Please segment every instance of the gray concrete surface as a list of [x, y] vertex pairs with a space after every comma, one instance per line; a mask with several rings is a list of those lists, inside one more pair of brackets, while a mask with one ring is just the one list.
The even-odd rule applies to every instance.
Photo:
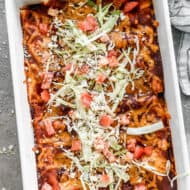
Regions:
[[8, 46], [7, 37], [7, 33], [5, 17], [4, 0], [0, 0], [0, 190], [22, 190], [20, 170], [19, 155], [17, 142], [16, 129], [16, 124], [14, 110], [14, 104], [12, 86], [10, 67], [9, 61]]
[[[19, 153], [17, 141], [16, 128], [16, 124], [14, 110], [14, 104], [12, 86], [11, 75], [8, 50], [7, 33], [6, 25], [4, 4], [4, 0], [0, 0], [0, 190], [22, 190], [21, 176], [20, 169]], [[187, 134], [189, 141], [189, 148], [190, 146], [190, 116], [189, 118], [190, 112], [190, 98], [182, 95], [183, 109], [184, 113], [185, 123]], [[173, 32], [175, 44], [175, 49], [177, 53], [180, 35], [180, 32], [174, 29], [173, 28]]]

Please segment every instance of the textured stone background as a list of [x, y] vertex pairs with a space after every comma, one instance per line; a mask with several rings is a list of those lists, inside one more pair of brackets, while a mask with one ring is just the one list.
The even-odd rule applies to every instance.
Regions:
[[[22, 190], [21, 181], [20, 167], [19, 158], [19, 153], [17, 141], [16, 128], [16, 124], [14, 110], [14, 104], [12, 87], [11, 74], [9, 60], [8, 48], [7, 33], [6, 25], [4, 4], [4, 0], [0, 0], [0, 190]], [[190, 144], [190, 125], [189, 127], [190, 121], [190, 97], [186, 97], [182, 95], [183, 106], [185, 122], [188, 138]], [[177, 52], [180, 36], [180, 31], [173, 30], [175, 45], [176, 52]]]
[[[16, 124], [14, 110], [14, 104], [12, 87], [11, 74], [9, 60], [8, 48], [7, 33], [5, 15], [4, 0], [0, 0], [0, 190], [22, 190], [20, 170], [19, 155], [17, 140], [16, 131]], [[12, 145], [14, 146], [12, 149]], [[8, 151], [9, 153], [5, 153]]]

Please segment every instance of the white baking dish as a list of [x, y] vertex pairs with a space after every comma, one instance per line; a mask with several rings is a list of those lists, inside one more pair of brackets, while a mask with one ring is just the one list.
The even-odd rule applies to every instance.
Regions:
[[[9, 40], [12, 74], [14, 90], [16, 111], [19, 142], [21, 163], [22, 170], [23, 190], [37, 190], [37, 177], [35, 157], [34, 153], [32, 152], [32, 148], [34, 145], [34, 140], [29, 107], [27, 98], [26, 85], [22, 82], [25, 80], [23, 58], [22, 33], [20, 21], [19, 8], [24, 5], [39, 2], [39, 0], [6, 0], [6, 11], [8, 28]], [[158, 30], [159, 37], [159, 41], [163, 63], [165, 82], [165, 95], [169, 111], [171, 113], [172, 117], [170, 124], [171, 126], [174, 150], [177, 172], [179, 174], [186, 172], [190, 170], [187, 147], [182, 113], [180, 95], [179, 91], [176, 67], [170, 23], [167, 0], [154, 0], [154, 4], [156, 12], [156, 17], [160, 23], [160, 26]], [[178, 190], [190, 190], [190, 177], [185, 177], [178, 180]]]

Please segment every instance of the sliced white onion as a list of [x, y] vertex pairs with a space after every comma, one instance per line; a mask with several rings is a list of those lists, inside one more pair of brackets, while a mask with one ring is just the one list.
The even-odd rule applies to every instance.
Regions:
[[148, 125], [143, 127], [133, 128], [127, 128], [127, 134], [130, 135], [143, 135], [151, 133], [153, 133], [160, 130], [164, 128], [163, 122], [161, 121], [158, 122], [154, 124]]

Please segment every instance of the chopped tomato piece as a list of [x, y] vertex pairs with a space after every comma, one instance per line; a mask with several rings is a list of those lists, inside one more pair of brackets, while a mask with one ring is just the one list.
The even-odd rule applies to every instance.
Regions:
[[104, 156], [108, 159], [110, 163], [112, 163], [116, 161], [116, 159], [113, 153], [108, 150], [108, 148], [103, 151]]
[[108, 58], [104, 57], [102, 58], [98, 61], [99, 63], [100, 68], [101, 67], [105, 66], [109, 64], [109, 62]]
[[41, 186], [41, 190], [54, 190], [51, 188], [53, 187], [48, 184], [48, 183], [44, 183], [42, 187]]
[[119, 63], [116, 57], [114, 56], [110, 56], [112, 57], [108, 57], [109, 65], [111, 67], [115, 67], [119, 65]]
[[108, 52], [108, 57], [114, 57], [112, 56], [117, 57], [118, 55], [118, 53], [114, 50], [112, 50]]
[[56, 133], [52, 124], [52, 121], [50, 119], [46, 119], [44, 120], [43, 120], [45, 127], [46, 132], [49, 137], [55, 135], [55, 133]]
[[108, 149], [109, 146], [107, 142], [105, 142], [100, 136], [98, 139], [97, 137], [94, 143], [94, 146], [97, 151], [101, 152], [106, 149]]
[[136, 146], [134, 154], [134, 158], [136, 159], [140, 159], [144, 153], [144, 148], [140, 146]]
[[48, 25], [43, 23], [40, 23], [39, 25], [39, 29], [42, 34], [46, 35], [48, 31]]
[[71, 151], [80, 151], [81, 149], [81, 144], [80, 140], [73, 140], [72, 142]]
[[98, 75], [96, 79], [96, 83], [98, 84], [102, 84], [106, 79], [106, 76], [102, 73]]
[[52, 72], [46, 72], [44, 75], [44, 76], [41, 87], [43, 89], [49, 89], [51, 85], [53, 79], [54, 73]]
[[134, 190], [146, 190], [147, 189], [145, 185], [143, 184], [137, 184], [139, 185], [135, 185]]
[[100, 121], [100, 125], [104, 127], [109, 127], [113, 122], [112, 118], [108, 115], [105, 114], [101, 116]]
[[83, 31], [85, 32], [92, 31], [92, 32], [96, 30], [98, 26], [98, 24], [96, 18], [94, 16], [88, 15], [86, 19], [82, 21], [78, 21], [77, 26], [78, 24], [78, 28], [79, 28]]
[[127, 125], [131, 122], [130, 121], [126, 114], [120, 114], [119, 116], [120, 120], [120, 124], [123, 125]]
[[104, 173], [103, 173], [101, 177], [101, 181], [106, 184], [109, 184], [110, 183], [110, 179], [108, 175]]
[[94, 143], [94, 146], [96, 150], [103, 153], [104, 155], [109, 161], [109, 162], [113, 163], [111, 162], [115, 162], [116, 159], [112, 152], [110, 152], [108, 148], [109, 148], [109, 144], [106, 142], [100, 137], [101, 138], [97, 138]]
[[83, 64], [85, 65], [82, 65], [82, 67], [78, 69], [78, 74], [87, 74], [89, 71], [89, 66], [87, 64]]
[[91, 25], [92, 29], [96, 29], [98, 27], [98, 23], [96, 18], [94, 16], [90, 15], [88, 15], [86, 19], [90, 25]]
[[129, 139], [127, 142], [127, 148], [130, 152], [134, 152], [136, 147], [136, 143], [137, 143], [136, 139]]
[[139, 5], [139, 2], [135, 1], [131, 1], [133, 2], [127, 2], [125, 5], [124, 9], [124, 13], [128, 13], [132, 11], [134, 9]]
[[91, 103], [93, 99], [91, 95], [92, 94], [90, 94], [86, 92], [82, 94], [81, 97], [81, 101], [84, 107], [86, 108], [90, 108]]
[[77, 25], [79, 29], [80, 29], [85, 32], [91, 30], [91, 28], [88, 24], [87, 21], [78, 21]]
[[46, 103], [49, 101], [50, 97], [49, 91], [47, 90], [43, 90], [40, 95], [41, 95], [42, 100]]
[[144, 154], [148, 155], [146, 156], [151, 156], [153, 149], [153, 147], [152, 146], [148, 146], [144, 148]]

